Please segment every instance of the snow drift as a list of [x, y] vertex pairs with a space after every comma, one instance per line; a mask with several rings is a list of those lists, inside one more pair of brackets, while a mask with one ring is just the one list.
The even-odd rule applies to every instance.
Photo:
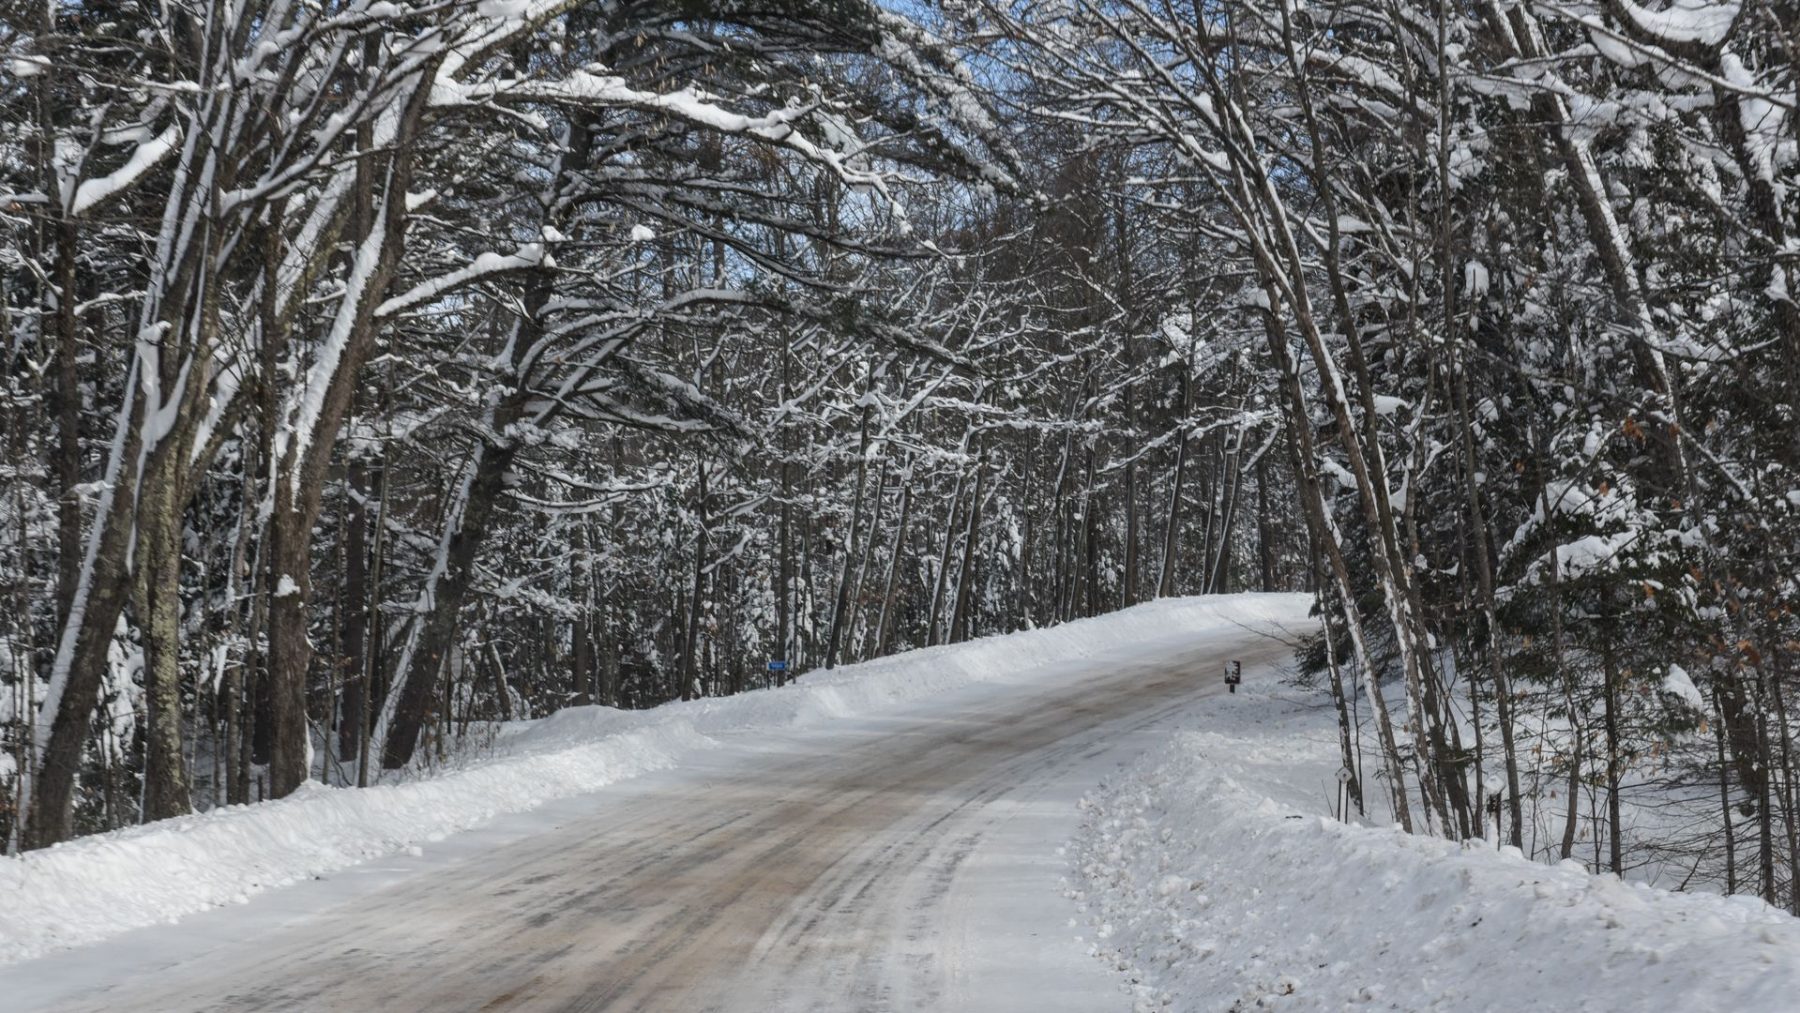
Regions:
[[11, 962], [248, 898], [256, 893], [416, 847], [493, 819], [680, 763], [684, 756], [718, 745], [718, 736], [815, 725], [855, 715], [873, 714], [975, 684], [1049, 680], [1081, 672], [1076, 662], [1102, 655], [1126, 657], [1172, 650], [1226, 626], [1302, 622], [1309, 599], [1295, 594], [1168, 599], [1057, 627], [915, 651], [834, 671], [810, 673], [785, 688], [630, 712], [588, 706], [502, 727], [490, 755], [436, 776], [364, 789], [330, 788], [315, 784], [281, 801], [234, 807], [79, 840], [0, 861], [0, 963]]
[[1512, 850], [1412, 836], [1391, 828], [1348, 825], [1327, 817], [1338, 761], [1334, 713], [1322, 695], [1277, 689], [1268, 670], [1250, 674], [1237, 697], [1200, 701], [1194, 726], [1082, 803], [1089, 810], [1073, 850], [1073, 896], [1086, 910], [1096, 953], [1130, 976], [1139, 1009], [1626, 1010], [1791, 1010], [1800, 991], [1800, 921], [1753, 898], [1674, 892], [1591, 874], [1574, 861], [1546, 867]]

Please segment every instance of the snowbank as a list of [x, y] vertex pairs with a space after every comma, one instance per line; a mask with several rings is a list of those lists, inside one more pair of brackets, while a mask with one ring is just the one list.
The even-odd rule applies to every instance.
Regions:
[[1103, 655], [1115, 659], [1168, 651], [1228, 626], [1301, 622], [1308, 600], [1293, 594], [1166, 600], [1063, 626], [912, 652], [827, 673], [810, 673], [786, 688], [630, 712], [588, 706], [501, 728], [492, 755], [462, 768], [406, 783], [362, 789], [336, 789], [315, 785], [284, 800], [232, 808], [83, 839], [0, 861], [0, 963], [11, 962], [224, 904], [246, 902], [249, 895], [414, 847], [551, 800], [583, 794], [627, 778], [676, 765], [688, 754], [715, 746], [720, 735], [810, 726], [855, 715], [872, 714], [978, 683], [1028, 682], [1078, 675], [1082, 666], [1067, 664]]
[[1195, 726], [1082, 803], [1088, 810], [1073, 850], [1073, 896], [1084, 907], [1095, 952], [1131, 977], [1138, 1009], [1604, 1010], [1765, 1011], [1792, 1009], [1800, 990], [1800, 921], [1753, 898], [1677, 893], [1591, 874], [1574, 862], [1545, 867], [1516, 852], [1410, 836], [1393, 829], [1347, 825], [1327, 818], [1337, 765], [1334, 713], [1320, 695], [1276, 689], [1272, 672], [1249, 673], [1239, 695], [1202, 701]]

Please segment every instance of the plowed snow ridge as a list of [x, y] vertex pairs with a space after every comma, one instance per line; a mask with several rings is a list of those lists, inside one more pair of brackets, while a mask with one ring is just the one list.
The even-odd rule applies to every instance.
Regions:
[[1073, 851], [1072, 893], [1087, 909], [1095, 952], [1133, 979], [1140, 1009], [1487, 1011], [1778, 1011], [1795, 1009], [1800, 992], [1800, 921], [1754, 897], [1680, 893], [1591, 873], [1576, 861], [1550, 866], [1526, 860], [1516, 849], [1454, 842], [1335, 821], [1327, 815], [1339, 761], [1334, 710], [1323, 694], [1280, 688], [1267, 670], [1250, 675], [1237, 696], [1200, 700], [1185, 720], [1191, 727], [1082, 802], [1088, 811]]

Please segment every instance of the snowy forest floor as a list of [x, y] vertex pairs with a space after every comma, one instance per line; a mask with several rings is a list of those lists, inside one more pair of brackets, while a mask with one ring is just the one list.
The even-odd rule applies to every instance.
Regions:
[[[1775, 1011], [1792, 1010], [1800, 993], [1800, 921], [1754, 897], [1678, 892], [1591, 873], [1579, 863], [1539, 864], [1510, 848], [1459, 844], [1332, 818], [1339, 757], [1335, 714], [1324, 692], [1285, 686], [1277, 669], [1249, 671], [1238, 695], [1199, 700], [1169, 741], [1081, 800], [1084, 822], [1073, 847], [1070, 895], [1084, 911], [1077, 922], [1097, 954], [1129, 978], [1138, 1010], [1340, 1010]], [[1374, 780], [1364, 789], [1374, 800], [1384, 789]]]

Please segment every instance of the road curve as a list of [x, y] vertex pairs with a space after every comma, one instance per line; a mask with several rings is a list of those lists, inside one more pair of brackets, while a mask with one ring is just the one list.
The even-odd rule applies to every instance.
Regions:
[[[1019, 989], [1023, 978], [1052, 985], [1041, 943], [1062, 962], [1086, 961], [1065, 922], [991, 928], [997, 908], [1017, 899], [1028, 918], [1056, 906], [995, 891], [995, 849], [1034, 850], [1040, 867], [1048, 868], [1062, 839], [1022, 840], [1035, 806], [1055, 799], [1059, 827], [1071, 798], [1094, 779], [1095, 761], [1175, 714], [1196, 695], [1220, 692], [1221, 660], [1238, 656], [1248, 667], [1282, 657], [1286, 647], [1248, 631], [1165, 658], [974, 696], [966, 706], [866, 723], [856, 734], [788, 735], [776, 745], [730, 749], [681, 776], [623, 784], [591, 797], [583, 812], [551, 831], [527, 837], [247, 938], [103, 982], [47, 1007], [62, 1010], [310, 1010], [829, 1011], [1046, 1009], [1061, 999], [1093, 1010], [1093, 988], [1079, 1001], [1060, 988]], [[1038, 876], [1020, 890], [1054, 892], [1054, 880]], [[966, 874], [983, 860], [991, 863], [985, 879]]]

